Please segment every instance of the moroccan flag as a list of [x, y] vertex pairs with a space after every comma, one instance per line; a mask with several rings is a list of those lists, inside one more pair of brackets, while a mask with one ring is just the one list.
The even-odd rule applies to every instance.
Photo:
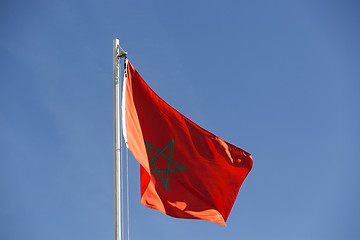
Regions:
[[126, 75], [123, 86], [123, 99], [122, 104], [124, 137], [129, 149], [140, 164], [141, 196], [141, 201], [144, 206], [155, 209], [170, 216], [179, 218], [208, 220], [226, 226], [225, 222], [230, 212], [242, 183], [252, 167], [252, 158], [250, 154], [216, 136], [197, 125], [177, 111], [160, 98], [145, 82], [131, 64], [127, 60]]

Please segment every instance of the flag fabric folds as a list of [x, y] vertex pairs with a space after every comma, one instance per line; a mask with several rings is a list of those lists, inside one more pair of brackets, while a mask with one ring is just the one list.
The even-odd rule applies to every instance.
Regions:
[[129, 149], [140, 164], [141, 201], [144, 206], [155, 209], [170, 216], [179, 218], [208, 220], [226, 226], [226, 221], [233, 205], [241, 185], [251, 169], [253, 163], [251, 154], [225, 141], [197, 125], [170, 106], [155, 93], [145, 82], [127, 59], [123, 89], [122, 112], [123, 130], [125, 141]]

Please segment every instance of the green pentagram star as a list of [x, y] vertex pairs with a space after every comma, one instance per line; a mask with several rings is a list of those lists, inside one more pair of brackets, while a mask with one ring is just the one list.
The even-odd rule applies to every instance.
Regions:
[[[162, 150], [159, 150], [145, 139], [144, 139], [146, 144], [147, 150], [149, 153], [151, 159], [149, 162], [149, 168], [152, 164], [154, 166], [155, 170], [150, 170], [150, 173], [155, 173], [157, 174], [166, 190], [167, 192], [168, 190], [168, 184], [169, 174], [170, 172], [174, 172], [188, 170], [187, 168], [174, 161], [172, 158], [172, 154], [173, 150], [174, 142], [175, 139], [171, 140]], [[164, 158], [168, 160], [166, 169], [158, 169], [156, 162], [159, 156], [163, 156]], [[170, 147], [170, 151], [169, 156], [165, 155], [164, 152], [168, 147]], [[180, 168], [171, 169], [170, 167], [171, 163], [172, 163], [179, 167]], [[150, 148], [154, 149], [157, 153], [154, 157], [153, 155]], [[160, 173], [166, 173], [166, 177], [165, 181]]]

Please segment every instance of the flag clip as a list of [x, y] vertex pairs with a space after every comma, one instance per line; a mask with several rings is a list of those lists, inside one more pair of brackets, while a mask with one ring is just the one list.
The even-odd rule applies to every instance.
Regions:
[[117, 57], [119, 58], [123, 58], [127, 56], [127, 52], [126, 52], [122, 49], [120, 45], [116, 46], [118, 47], [117, 50]]

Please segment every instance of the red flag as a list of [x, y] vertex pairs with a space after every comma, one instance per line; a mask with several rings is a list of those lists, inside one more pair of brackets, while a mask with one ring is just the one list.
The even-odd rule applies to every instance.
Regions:
[[144, 81], [131, 64], [127, 61], [127, 76], [124, 81], [123, 98], [123, 127], [125, 140], [129, 149], [140, 164], [141, 192], [141, 201], [144, 206], [155, 209], [170, 216], [180, 218], [208, 220], [226, 226], [225, 222], [230, 212], [242, 183], [252, 167], [252, 158], [250, 154], [216, 136], [197, 125], [177, 111], [160, 98]]

